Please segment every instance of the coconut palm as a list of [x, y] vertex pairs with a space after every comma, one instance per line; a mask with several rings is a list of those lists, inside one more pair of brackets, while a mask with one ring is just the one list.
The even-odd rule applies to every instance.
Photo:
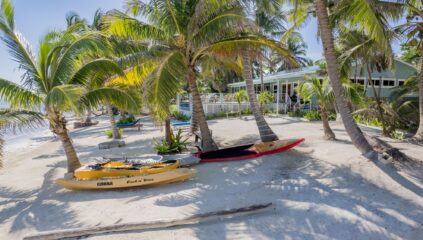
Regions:
[[[142, 15], [146, 22], [137, 19], [117, 11], [111, 12], [109, 17], [104, 20], [111, 33], [116, 35], [130, 38], [132, 42], [147, 41], [151, 43], [148, 53], [141, 54], [143, 60], [154, 63], [150, 72], [152, 74], [146, 78], [148, 93], [153, 96], [151, 100], [164, 109], [168, 107], [169, 99], [174, 98], [176, 92], [184, 82], [188, 82], [193, 101], [193, 111], [192, 122], [193, 128], [199, 125], [202, 137], [204, 150], [212, 150], [218, 148], [212, 138], [206, 119], [197, 85], [197, 76], [199, 72], [199, 66], [204, 59], [213, 58], [218, 62], [223, 64], [228, 61], [227, 55], [232, 55], [242, 47], [249, 46], [256, 49], [260, 46], [266, 45], [276, 48], [283, 54], [288, 55], [286, 51], [277, 43], [268, 39], [253, 34], [245, 34], [246, 30], [253, 29], [253, 25], [245, 15], [241, 6], [233, 1], [199, 1], [195, 0], [177, 1], [152, 0], [147, 3], [133, 0], [127, 2], [127, 10], [135, 15]], [[251, 69], [250, 60], [247, 67]]]
[[[376, 71], [380, 72], [387, 69], [391, 68], [391, 64], [393, 60], [393, 54], [388, 54], [380, 49], [378, 45], [375, 41], [368, 38], [365, 33], [354, 30], [347, 30], [346, 32], [342, 32], [341, 36], [338, 40], [338, 43], [343, 50], [344, 54], [341, 55], [342, 63], [349, 61], [355, 61], [357, 70], [361, 66], [360, 70], [368, 75], [368, 82], [372, 89], [375, 104], [378, 112], [378, 118], [381, 122], [383, 135], [388, 136], [392, 134], [393, 129], [388, 130], [388, 121], [385, 121], [385, 113], [383, 105], [383, 101], [380, 96], [380, 91], [382, 84], [381, 78], [379, 81], [379, 89], [377, 90], [375, 85], [375, 81], [372, 77], [372, 72]], [[392, 35], [386, 29], [386, 36]]]
[[4, 34], [2, 39], [9, 51], [11, 56], [19, 65], [24, 72], [21, 85], [5, 79], [0, 79], [0, 98], [10, 103], [11, 106], [42, 111], [49, 123], [51, 131], [58, 136], [62, 143], [68, 163], [68, 172], [72, 172], [81, 165], [69, 135], [63, 113], [69, 111], [80, 112], [88, 106], [92, 107], [105, 100], [112, 100], [123, 105], [128, 105], [132, 103], [117, 100], [126, 93], [112, 87], [87, 91], [84, 85], [93, 75], [110, 74], [124, 75], [119, 67], [111, 60], [103, 58], [90, 60], [87, 56], [92, 53], [107, 49], [105, 40], [101, 35], [94, 33], [78, 34], [73, 27], [64, 32], [50, 32], [41, 40], [37, 57], [33, 55], [30, 46], [15, 29], [14, 12], [12, 4], [9, 0], [3, 0], [1, 5], [0, 18], [0, 31]]
[[265, 113], [265, 108], [267, 104], [269, 104], [274, 101], [274, 96], [268, 91], [263, 91], [258, 94], [258, 102], [263, 113]]
[[[90, 25], [86, 19], [82, 18], [76, 13], [74, 12], [70, 12], [66, 17], [67, 26], [68, 28], [72, 27], [77, 29], [79, 26], [79, 31], [83, 32], [92, 31], [101, 31], [101, 19], [104, 13], [100, 10], [102, 9], [97, 9], [94, 15], [92, 23]], [[89, 124], [92, 120], [92, 109], [88, 107], [85, 122], [85, 123]]]
[[306, 100], [311, 101], [312, 98], [316, 98], [318, 102], [323, 125], [324, 133], [324, 138], [327, 140], [335, 140], [335, 135], [331, 128], [330, 128], [328, 116], [329, 114], [329, 110], [332, 106], [334, 100], [334, 96], [332, 88], [328, 79], [321, 80], [314, 77], [308, 79], [304, 82], [301, 83], [298, 87], [298, 91], [301, 96]]
[[423, 12], [422, 8], [423, 4], [421, 0], [407, 0], [406, 3], [408, 10], [406, 23], [397, 27], [401, 33], [405, 34], [408, 40], [407, 43], [411, 46], [417, 47], [421, 60], [420, 70], [419, 93], [419, 126], [417, 131], [415, 135], [414, 134], [414, 139], [420, 142], [423, 142], [423, 40]]
[[238, 104], [238, 111], [240, 119], [241, 117], [241, 106], [242, 102], [246, 101], [247, 99], [248, 101], [248, 96], [246, 91], [244, 90], [240, 90], [235, 93], [234, 93], [233, 97]]
[[3, 146], [4, 142], [3, 137], [4, 132], [26, 131], [33, 127], [36, 127], [44, 124], [43, 116], [39, 113], [34, 111], [21, 109], [0, 109], [0, 168], [3, 167]]

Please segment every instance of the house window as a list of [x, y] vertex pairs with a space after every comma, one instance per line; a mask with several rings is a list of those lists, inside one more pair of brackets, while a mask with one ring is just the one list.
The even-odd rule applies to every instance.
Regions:
[[270, 86], [269, 85], [265, 85], [265, 89], [266, 91], [270, 91]]
[[[374, 85], [375, 86], [379, 86], [380, 82], [379, 80], [372, 80]], [[369, 84], [367, 85], [371, 86], [371, 83], [369, 79]]]
[[365, 81], [364, 79], [357, 79], [357, 82], [356, 83], [360, 85], [364, 85]]
[[403, 86], [404, 85], [404, 81], [400, 80], [398, 82], [398, 86]]
[[386, 86], [391, 87], [395, 86], [395, 81], [393, 80], [383, 80], [383, 86]]
[[277, 94], [278, 86], [279, 85], [273, 85], [273, 93], [276, 94]]

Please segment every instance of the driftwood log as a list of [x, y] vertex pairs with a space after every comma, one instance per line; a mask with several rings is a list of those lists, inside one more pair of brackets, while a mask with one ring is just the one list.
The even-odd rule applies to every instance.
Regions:
[[163, 220], [147, 222], [133, 223], [128, 223], [82, 228], [78, 228], [62, 230], [41, 232], [23, 237], [27, 240], [36, 240], [41, 239], [45, 240], [87, 236], [99, 234], [133, 231], [148, 230], [154, 230], [187, 225], [192, 225], [210, 221], [227, 219], [252, 214], [270, 207], [273, 203], [267, 203], [263, 204], [253, 205], [245, 207], [199, 214], [194, 215], [186, 218], [174, 220]]

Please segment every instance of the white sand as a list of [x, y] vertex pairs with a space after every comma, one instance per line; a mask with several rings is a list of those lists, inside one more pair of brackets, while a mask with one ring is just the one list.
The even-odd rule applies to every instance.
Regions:
[[[39, 231], [91, 226], [119, 223], [181, 218], [195, 214], [273, 201], [274, 207], [263, 213], [235, 219], [166, 230], [92, 236], [91, 239], [418, 239], [423, 237], [423, 168], [403, 163], [395, 168], [389, 165], [378, 166], [362, 158], [359, 153], [348, 141], [343, 127], [339, 125], [332, 126], [340, 141], [332, 142], [321, 140], [322, 128], [319, 122], [306, 122], [291, 118], [268, 118], [269, 124], [281, 138], [306, 137], [306, 143], [292, 151], [256, 159], [238, 162], [202, 164], [195, 167], [199, 174], [190, 181], [165, 186], [158, 188], [100, 191], [75, 192], [60, 188], [53, 183], [54, 179], [64, 175], [66, 164], [60, 144], [56, 141], [47, 142], [35, 149], [8, 154], [5, 168], [0, 171], [0, 239], [15, 239]], [[88, 162], [90, 157], [104, 156], [137, 155], [153, 152], [152, 138], [164, 135], [148, 121], [140, 133], [134, 129], [125, 131], [126, 147], [118, 149], [98, 150], [97, 143], [107, 140], [102, 132], [109, 127], [104, 118], [98, 126], [72, 131], [72, 137], [82, 162]], [[219, 145], [224, 146], [257, 141], [258, 137], [254, 121], [249, 116], [248, 120], [210, 120], [210, 126]], [[422, 160], [423, 149], [410, 144], [390, 142], [407, 153]], [[375, 130], [365, 129], [375, 135]]]

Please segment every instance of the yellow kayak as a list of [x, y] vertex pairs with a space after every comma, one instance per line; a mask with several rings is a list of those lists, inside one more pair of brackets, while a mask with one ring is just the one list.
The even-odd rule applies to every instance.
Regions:
[[180, 162], [177, 160], [171, 160], [160, 163], [150, 164], [139, 164], [127, 162], [111, 161], [103, 163], [91, 165], [84, 166], [75, 170], [74, 176], [78, 179], [93, 179], [109, 177], [132, 176], [151, 174], [154, 174], [178, 168], [180, 166]]
[[65, 188], [75, 190], [105, 189], [126, 188], [132, 187], [149, 186], [159, 185], [164, 184], [182, 181], [186, 180], [192, 177], [196, 172], [195, 170], [187, 168], [178, 168], [176, 169], [154, 174], [133, 176], [129, 177], [102, 178], [100, 179], [90, 179], [82, 180], [73, 178], [71, 179], [67, 179], [61, 178], [56, 180], [57, 184]]

